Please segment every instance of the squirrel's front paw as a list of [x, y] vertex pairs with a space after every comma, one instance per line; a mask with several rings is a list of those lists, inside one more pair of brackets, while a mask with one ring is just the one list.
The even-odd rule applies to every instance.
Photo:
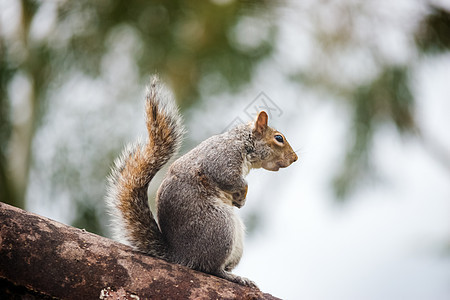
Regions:
[[245, 187], [239, 191], [235, 192], [232, 194], [233, 200], [233, 205], [239, 208], [243, 206], [245, 203], [247, 193], [248, 189], [248, 185], [245, 185]]

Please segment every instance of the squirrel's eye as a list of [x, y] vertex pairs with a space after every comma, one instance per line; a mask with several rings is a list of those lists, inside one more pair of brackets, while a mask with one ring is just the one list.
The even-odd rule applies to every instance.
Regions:
[[275, 135], [274, 137], [276, 141], [280, 143], [284, 143], [284, 140], [282, 136], [280, 135]]

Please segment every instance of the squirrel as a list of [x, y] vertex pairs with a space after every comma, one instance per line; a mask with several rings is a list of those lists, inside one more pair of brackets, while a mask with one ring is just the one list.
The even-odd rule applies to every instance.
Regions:
[[259, 168], [274, 171], [287, 167], [297, 160], [297, 156], [282, 133], [268, 126], [268, 114], [263, 111], [259, 112], [254, 122], [240, 125], [224, 133], [210, 137], [172, 163], [157, 192], [156, 200], [157, 212], [157, 222], [150, 210], [147, 195], [149, 183], [155, 175], [179, 149], [184, 132], [181, 118], [170, 90], [161, 82], [157, 76], [153, 76], [147, 89], [145, 109], [148, 138], [146, 144], [141, 141], [126, 147], [121, 156], [117, 158], [108, 178], [107, 204], [114, 219], [112, 225], [115, 239], [130, 245], [135, 249], [152, 256], [226, 279], [244, 286], [257, 287], [251, 280], [235, 275], [231, 271], [240, 261], [243, 251], [244, 224], [235, 212], [234, 207], [241, 208], [245, 203], [248, 187], [244, 178], [252, 168]]

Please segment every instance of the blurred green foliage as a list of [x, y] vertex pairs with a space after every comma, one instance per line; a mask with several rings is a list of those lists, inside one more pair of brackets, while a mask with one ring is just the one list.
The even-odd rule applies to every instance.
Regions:
[[334, 182], [335, 191], [339, 199], [344, 199], [352, 189], [353, 185], [370, 170], [370, 151], [373, 135], [378, 126], [387, 122], [392, 122], [401, 133], [408, 132], [412, 132], [416, 126], [414, 118], [414, 112], [415, 104], [414, 99], [409, 87], [409, 75], [407, 67], [389, 66], [372, 82], [356, 88], [350, 98], [353, 111], [353, 136], [349, 139], [350, 143], [342, 170], [337, 176]]
[[157, 71], [162, 73], [168, 78], [177, 95], [177, 99], [182, 99], [182, 105], [187, 105], [198, 98], [198, 83], [201, 77], [217, 72], [221, 74], [231, 88], [236, 88], [249, 81], [253, 68], [260, 60], [268, 55], [272, 48], [272, 40], [269, 39], [254, 49], [241, 49], [234, 40], [231, 33], [233, 29], [243, 17], [254, 14], [260, 15], [271, 7], [264, 1], [253, 1], [249, 2], [233, 1], [220, 5], [210, 1], [193, 2], [187, 1], [141, 1], [105, 0], [93, 2], [85, 0], [68, 2], [59, 9], [59, 23], [70, 23], [74, 14], [81, 16], [82, 29], [73, 34], [67, 46], [69, 58], [94, 75], [98, 75], [101, 58], [107, 50], [108, 45], [107, 40], [125, 25], [130, 28], [138, 37], [139, 41], [136, 58], [142, 76], [148, 76], [149, 72]]
[[435, 6], [430, 6], [429, 8], [430, 12], [427, 16], [423, 21], [416, 35], [416, 41], [421, 50], [427, 53], [437, 53], [450, 50], [450, 12], [446, 9]]
[[[42, 18], [41, 14], [49, 1], [16, 0], [20, 11], [17, 29], [9, 36], [0, 31], [0, 200], [24, 208], [25, 194], [29, 180], [28, 174], [32, 164], [39, 170], [37, 178], [52, 178], [50, 195], [58, 196], [67, 192], [70, 201], [76, 203], [73, 224], [101, 234], [104, 227], [101, 221], [103, 213], [99, 207], [103, 192], [103, 180], [118, 150], [107, 146], [110, 140], [90, 132], [95, 125], [86, 121], [88, 129], [78, 138], [82, 154], [74, 159], [62, 141], [57, 147], [51, 165], [41, 165], [32, 159], [32, 145], [36, 132], [49, 110], [48, 101], [49, 95], [76, 71], [95, 79], [101, 75], [104, 61], [111, 47], [124, 42], [131, 48], [141, 81], [152, 73], [159, 72], [173, 89], [181, 106], [186, 108], [199, 98], [201, 81], [212, 77], [218, 81], [212, 92], [236, 91], [251, 80], [254, 70], [272, 53], [277, 35], [278, 4], [267, 1], [161, 1], [89, 0], [52, 2], [56, 7], [55, 23], [50, 31], [38, 37], [30, 32], [34, 22]], [[341, 171], [335, 176], [334, 185], [338, 197], [344, 199], [370, 169], [370, 152], [373, 136], [380, 124], [391, 123], [402, 133], [415, 132], [417, 124], [414, 119], [415, 103], [411, 90], [409, 77], [411, 65], [382, 64], [382, 71], [372, 81], [345, 90], [317, 77], [317, 74], [299, 72], [294, 78], [299, 82], [327, 91], [350, 107], [353, 125]], [[436, 54], [450, 49], [450, 13], [442, 8], [432, 6], [415, 34], [418, 50], [425, 53]], [[19, 76], [26, 77], [30, 84], [27, 102], [31, 112], [26, 124], [18, 124], [13, 118], [13, 101], [9, 91], [12, 83]], [[351, 39], [350, 31], [343, 26], [343, 33], [333, 35], [321, 46], [339, 50], [333, 43], [343, 48]], [[256, 44], [244, 34], [247, 27], [260, 27], [262, 21], [267, 34]], [[17, 161], [17, 170], [11, 176], [11, 164]], [[90, 148], [95, 145], [103, 145], [104, 149]], [[102, 155], [103, 159], [98, 159], [90, 153]], [[26, 150], [13, 152], [13, 147]], [[327, 39], [326, 34], [318, 38]]]
[[10, 187], [7, 181], [6, 156], [8, 144], [11, 134], [11, 122], [9, 104], [7, 97], [7, 92], [6, 92], [9, 79], [12, 75], [12, 70], [8, 66], [5, 55], [3, 55], [5, 51], [6, 46], [2, 43], [0, 43], [0, 63], [0, 192], [2, 194], [1, 199], [7, 199], [11, 198], [11, 194]]
[[[334, 180], [334, 187], [337, 199], [345, 200], [358, 184], [366, 178], [373, 168], [370, 163], [370, 152], [373, 135], [379, 126], [388, 123], [393, 123], [401, 134], [408, 133], [421, 134], [415, 119], [415, 100], [411, 88], [410, 75], [415, 64], [399, 65], [386, 65], [380, 75], [371, 82], [355, 88], [348, 97], [353, 108], [353, 132], [349, 142], [347, 153], [342, 169], [338, 172]], [[445, 9], [430, 5], [429, 12], [420, 24], [415, 34], [415, 38], [419, 53], [424, 53], [432, 55], [437, 55], [450, 50], [450, 12]]]

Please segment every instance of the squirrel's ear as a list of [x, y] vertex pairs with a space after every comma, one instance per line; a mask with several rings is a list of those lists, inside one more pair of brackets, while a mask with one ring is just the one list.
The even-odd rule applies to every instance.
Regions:
[[267, 127], [268, 123], [268, 116], [266, 112], [264, 111], [260, 111], [257, 116], [254, 126], [254, 131], [257, 133], [262, 135], [265, 131]]

